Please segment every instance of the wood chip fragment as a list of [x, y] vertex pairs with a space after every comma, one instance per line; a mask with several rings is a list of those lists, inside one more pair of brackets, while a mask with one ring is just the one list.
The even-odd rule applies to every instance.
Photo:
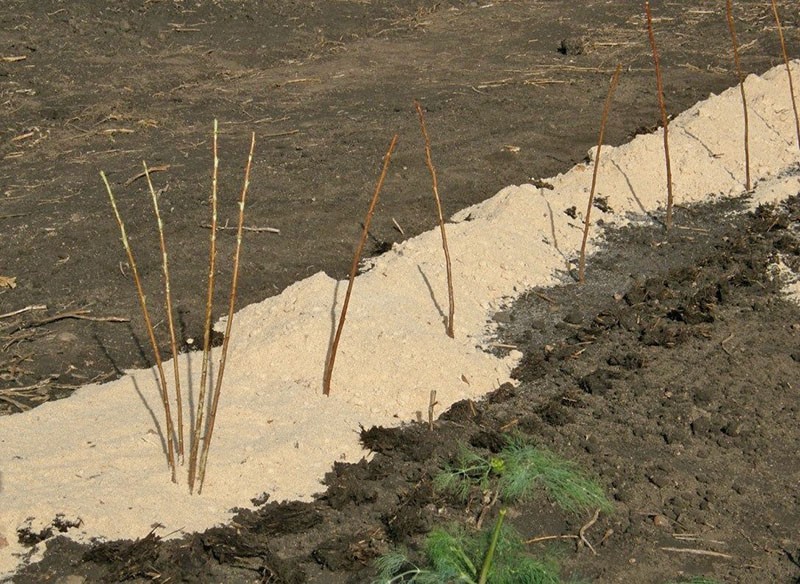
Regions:
[[8, 288], [13, 289], [17, 287], [16, 281], [16, 277], [4, 276], [0, 275], [0, 288]]

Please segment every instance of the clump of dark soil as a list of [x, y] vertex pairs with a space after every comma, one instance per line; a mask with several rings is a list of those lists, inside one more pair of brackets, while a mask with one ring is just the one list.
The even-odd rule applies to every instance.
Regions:
[[[656, 584], [701, 574], [725, 582], [795, 582], [800, 578], [798, 524], [800, 465], [796, 459], [798, 395], [800, 308], [784, 299], [773, 266], [778, 256], [789, 265], [800, 263], [800, 196], [780, 205], [743, 213], [743, 201], [681, 209], [669, 235], [659, 226], [634, 226], [608, 232], [609, 248], [592, 259], [586, 285], [569, 284], [528, 294], [505, 312], [501, 333], [503, 344], [516, 344], [526, 355], [516, 370], [519, 386], [505, 385], [479, 402], [457, 402], [430, 428], [425, 424], [363, 429], [362, 442], [374, 455], [355, 464], [336, 463], [326, 478], [326, 491], [310, 502], [264, 502], [252, 510], [241, 510], [230, 525], [174, 540], [162, 540], [155, 530], [136, 542], [108, 542], [85, 548], [59, 538], [51, 542], [45, 559], [16, 576], [19, 584], [50, 581], [54, 575], [72, 574], [93, 581], [295, 582], [369, 582], [374, 576], [373, 559], [400, 544], [413, 552], [431, 527], [453, 522], [466, 526], [495, 518], [499, 506], [477, 494], [467, 502], [435, 491], [431, 480], [464, 446], [486, 453], [499, 451], [506, 435], [517, 434], [576, 462], [600, 483], [614, 502], [614, 511], [591, 524], [590, 518], [561, 512], [544, 495], [511, 506], [509, 520], [528, 540], [559, 535], [530, 544], [531, 553], [557, 557], [564, 576], [599, 582], [630, 581]], [[588, 524], [584, 533], [597, 555], [574, 538]]]

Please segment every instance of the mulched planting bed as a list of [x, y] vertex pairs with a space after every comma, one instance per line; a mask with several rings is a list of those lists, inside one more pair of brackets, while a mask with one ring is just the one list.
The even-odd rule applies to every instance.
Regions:
[[[336, 463], [326, 479], [326, 490], [311, 502], [263, 502], [254, 510], [242, 510], [229, 525], [165, 542], [157, 529], [136, 542], [109, 542], [83, 547], [61, 538], [50, 544], [46, 559], [17, 575], [16, 583], [45, 582], [70, 573], [94, 581], [297, 582], [371, 582], [375, 577], [374, 558], [403, 545], [414, 558], [426, 533], [441, 525], [491, 526], [501, 507], [509, 507], [507, 520], [529, 541], [529, 553], [558, 562], [564, 581], [667, 583], [704, 575], [719, 582], [796, 582], [800, 577], [797, 536], [800, 468], [793, 447], [800, 437], [797, 425], [800, 309], [784, 298], [773, 265], [779, 255], [788, 266], [800, 263], [800, 197], [745, 213], [742, 200], [679, 210], [669, 235], [659, 226], [631, 226], [607, 232], [608, 247], [593, 259], [586, 286], [578, 286], [565, 274], [565, 285], [531, 292], [499, 315], [501, 344], [518, 346], [525, 355], [516, 372], [519, 386], [505, 385], [479, 402], [457, 402], [430, 427], [425, 423], [362, 430], [362, 441], [374, 454], [368, 462]], [[576, 463], [600, 484], [614, 504], [611, 513], [566, 513], [543, 493], [522, 503], [502, 504], [476, 489], [467, 502], [434, 489], [432, 480], [465, 446], [487, 457], [497, 453], [508, 435], [523, 437]]]

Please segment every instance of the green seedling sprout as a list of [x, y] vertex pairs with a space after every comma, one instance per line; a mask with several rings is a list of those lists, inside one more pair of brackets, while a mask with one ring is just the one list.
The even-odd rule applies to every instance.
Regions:
[[412, 563], [404, 551], [395, 550], [375, 560], [378, 571], [377, 584], [387, 584], [412, 583], [417, 584], [509, 584], [522, 582], [536, 584], [558, 584], [560, 580], [555, 565], [535, 558], [526, 553], [523, 540], [515, 530], [504, 524], [506, 510], [503, 509], [491, 530], [470, 534], [458, 527], [434, 529], [427, 537], [423, 545], [424, 567]]
[[507, 445], [496, 455], [484, 457], [466, 448], [459, 452], [454, 461], [433, 479], [436, 490], [449, 493], [466, 500], [473, 488], [477, 487], [484, 491], [493, 489], [503, 501], [509, 503], [529, 499], [541, 485], [552, 500], [563, 510], [576, 513], [598, 508], [607, 512], [611, 510], [611, 505], [600, 486], [579, 470], [574, 463], [563, 459], [548, 450], [535, 447], [520, 437], [508, 439]]

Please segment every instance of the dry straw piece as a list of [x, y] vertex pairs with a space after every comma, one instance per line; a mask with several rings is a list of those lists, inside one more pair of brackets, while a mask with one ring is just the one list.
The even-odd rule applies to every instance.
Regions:
[[430, 140], [427, 131], [423, 111], [419, 102], [415, 100], [414, 104], [419, 118], [421, 130], [425, 144], [426, 164], [432, 177], [432, 187], [436, 205], [438, 219], [442, 240], [442, 244], [445, 258], [448, 290], [449, 310], [446, 333], [450, 338], [454, 338], [454, 294], [452, 280], [452, 272], [451, 263], [441, 202], [438, 190], [438, 183], [436, 171], [432, 161]]
[[745, 77], [742, 71], [739, 53], [738, 42], [733, 14], [732, 0], [726, 0], [726, 18], [732, 41], [732, 48], [736, 72], [738, 77], [743, 109], [744, 133], [745, 175], [746, 173], [745, 187], [748, 193], [751, 189], [750, 161], [749, 146], [749, 123], [746, 96], [744, 85]]
[[323, 377], [323, 394], [329, 396], [331, 389], [331, 382], [336, 355], [344, 324], [348, 307], [362, 252], [366, 242], [370, 225], [388, 169], [392, 154], [395, 148], [398, 138], [397, 134], [395, 134], [383, 159], [383, 166], [364, 222], [362, 234], [354, 256], [350, 271], [347, 289], [334, 339], [330, 347]]
[[669, 150], [668, 127], [668, 118], [663, 93], [663, 85], [660, 64], [652, 23], [652, 16], [649, 1], [645, 0], [645, 11], [648, 34], [651, 46], [654, 63], [657, 87], [657, 94], [661, 115], [663, 130], [664, 152], [665, 158], [667, 185], [667, 201], [665, 221], [665, 226], [668, 231], [672, 227], [673, 199], [672, 176]]
[[593, 205], [596, 187], [602, 145], [608, 116], [613, 96], [617, 86], [622, 65], [618, 64], [613, 75], [605, 102], [601, 118], [599, 134], [589, 198], [584, 223], [584, 229], [579, 259], [579, 283], [583, 284], [585, 280], [586, 248], [590, 225], [591, 212]]
[[772, 9], [776, 24], [783, 57], [787, 72], [790, 97], [794, 114], [798, 147], [800, 150], [800, 115], [798, 115], [798, 110], [794, 94], [794, 90], [790, 64], [784, 38], [783, 29], [777, 6], [776, 0], [771, 0]]
[[104, 172], [100, 170], [100, 175], [107, 190], [114, 214], [121, 233], [121, 238], [128, 258], [137, 292], [137, 295], [154, 355], [159, 377], [162, 403], [164, 409], [166, 421], [165, 433], [168, 464], [171, 472], [171, 480], [177, 483], [173, 435], [174, 429], [162, 360], [160, 355], [146, 301], [134, 256], [130, 247], [124, 223], [117, 207], [115, 198], [108, 180]]

